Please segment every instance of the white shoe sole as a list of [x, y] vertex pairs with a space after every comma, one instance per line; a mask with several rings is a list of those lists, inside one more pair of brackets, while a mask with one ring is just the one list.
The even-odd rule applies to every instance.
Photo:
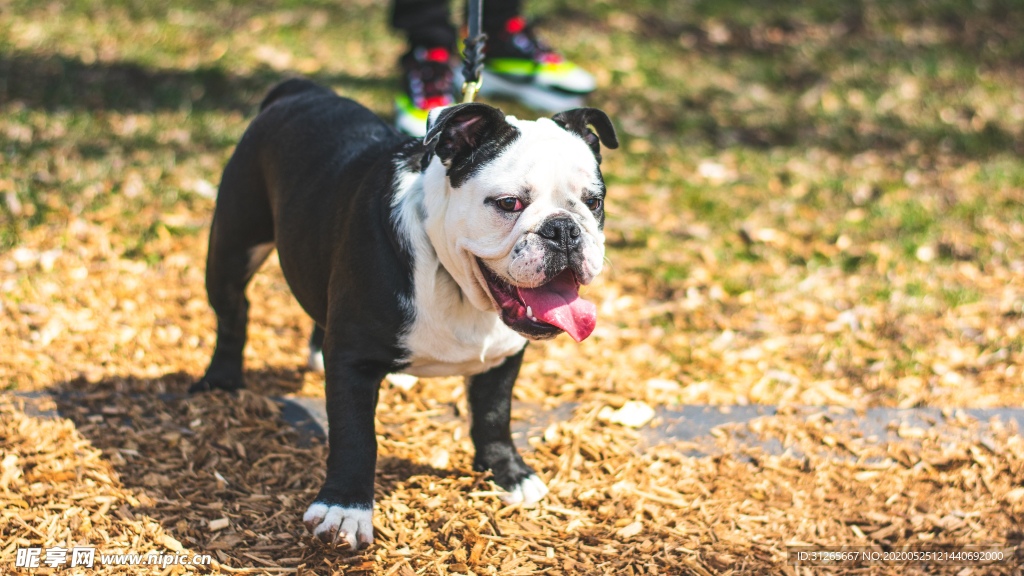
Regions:
[[411, 115], [403, 113], [396, 105], [396, 115], [395, 126], [404, 133], [417, 138], [421, 138], [425, 136], [426, 132], [426, 121], [421, 121]]
[[520, 83], [509, 80], [499, 75], [485, 70], [483, 73], [482, 86], [479, 94], [484, 97], [503, 97], [516, 100], [528, 107], [538, 111], [551, 113], [581, 107], [584, 103], [584, 96], [566, 93], [531, 83]]
[[[482, 76], [482, 85], [479, 93], [480, 97], [495, 97], [506, 98], [518, 101], [528, 107], [540, 112], [552, 113], [584, 106], [585, 96], [581, 94], [573, 94], [530, 82], [516, 82], [505, 77], [484, 69]], [[453, 68], [457, 79], [464, 79], [461, 63]]]

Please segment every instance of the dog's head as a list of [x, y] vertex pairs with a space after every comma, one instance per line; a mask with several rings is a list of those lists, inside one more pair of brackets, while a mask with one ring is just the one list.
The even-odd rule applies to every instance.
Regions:
[[579, 287], [590, 283], [603, 268], [605, 187], [600, 167], [600, 145], [615, 149], [618, 144], [613, 126], [605, 113], [593, 108], [574, 109], [535, 121], [522, 121], [504, 115], [500, 110], [483, 104], [462, 104], [436, 111], [430, 117], [426, 139], [424, 207], [427, 233], [441, 261], [476, 308], [496, 310], [508, 326], [531, 339], [551, 338], [563, 330], [579, 342], [591, 334], [596, 322], [596, 306], [578, 296]]

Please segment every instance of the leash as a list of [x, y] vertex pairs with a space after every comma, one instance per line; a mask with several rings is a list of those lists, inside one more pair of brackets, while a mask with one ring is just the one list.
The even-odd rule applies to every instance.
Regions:
[[468, 36], [464, 43], [464, 57], [463, 68], [464, 82], [462, 87], [463, 97], [463, 103], [472, 103], [481, 87], [483, 62], [484, 58], [483, 50], [487, 35], [481, 32], [482, 22], [482, 0], [468, 0]]

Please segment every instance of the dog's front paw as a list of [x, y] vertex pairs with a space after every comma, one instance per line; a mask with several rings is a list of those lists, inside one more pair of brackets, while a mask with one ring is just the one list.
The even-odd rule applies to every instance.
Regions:
[[369, 509], [345, 507], [318, 502], [314, 502], [307, 510], [303, 517], [303, 521], [311, 533], [325, 543], [347, 542], [353, 550], [370, 545], [373, 541], [372, 513], [372, 504]]
[[547, 495], [548, 489], [544, 483], [530, 466], [526, 464], [513, 445], [493, 444], [478, 449], [474, 463], [474, 470], [481, 472], [489, 470], [493, 473], [493, 482], [508, 493], [500, 497], [508, 504], [523, 504], [528, 506], [536, 503]]
[[549, 491], [546, 485], [537, 475], [533, 474], [523, 479], [509, 490], [507, 494], [501, 496], [502, 500], [507, 504], [512, 505], [521, 503], [527, 506], [533, 505], [545, 497]]

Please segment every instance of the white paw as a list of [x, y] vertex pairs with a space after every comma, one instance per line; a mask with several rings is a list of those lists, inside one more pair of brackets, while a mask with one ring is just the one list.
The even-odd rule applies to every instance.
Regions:
[[523, 480], [502, 498], [507, 504], [512, 505], [521, 503], [527, 506], [535, 504], [548, 494], [548, 489], [542, 480], [535, 475], [531, 475]]
[[318, 351], [310, 350], [308, 359], [308, 363], [310, 370], [321, 373], [324, 373], [324, 366], [323, 351]]
[[400, 388], [409, 392], [418, 381], [418, 377], [401, 373], [393, 373], [387, 375], [386, 378], [391, 384]]
[[325, 542], [332, 543], [347, 542], [353, 550], [370, 545], [373, 540], [372, 513], [372, 504], [370, 509], [352, 508], [330, 505], [314, 501], [307, 510], [303, 517], [303, 522], [313, 535]]

